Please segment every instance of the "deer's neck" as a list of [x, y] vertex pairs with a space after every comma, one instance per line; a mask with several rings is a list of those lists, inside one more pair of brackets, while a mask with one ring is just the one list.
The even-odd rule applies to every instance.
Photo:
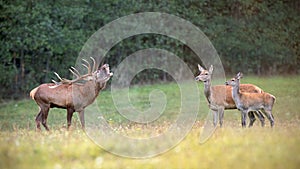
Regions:
[[93, 102], [95, 99], [99, 94], [101, 90], [105, 87], [106, 83], [107, 82], [103, 83], [98, 83], [95, 81], [91, 81], [93, 80], [86, 82], [87, 83], [83, 86], [82, 87], [83, 95], [88, 95], [87, 100], [91, 100], [88, 102]]
[[232, 94], [233, 100], [234, 100], [236, 105], [239, 110], [240, 108], [241, 103], [240, 90], [240, 85], [239, 81], [237, 81], [237, 85], [233, 86], [232, 90]]
[[106, 82], [101, 83], [97, 83], [96, 81], [96, 88], [95, 89], [96, 91], [95, 92], [97, 96], [101, 90], [105, 88], [106, 84]]
[[212, 81], [208, 80], [204, 82], [204, 93], [206, 98], [209, 103], [211, 103], [211, 98], [210, 100], [211, 94], [211, 82]]

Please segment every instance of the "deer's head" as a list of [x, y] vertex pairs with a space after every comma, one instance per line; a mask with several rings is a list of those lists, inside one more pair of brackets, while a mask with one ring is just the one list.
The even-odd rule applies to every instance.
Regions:
[[207, 70], [202, 67], [198, 64], [198, 68], [200, 72], [200, 74], [196, 77], [195, 78], [196, 81], [200, 81], [205, 82], [209, 81], [211, 78], [211, 77], [213, 70], [213, 66], [211, 65], [209, 69], [210, 70]]
[[113, 74], [114, 73], [110, 72], [110, 69], [108, 64], [105, 64], [101, 66], [95, 73], [96, 82], [101, 83], [107, 82]]
[[240, 71], [235, 77], [225, 82], [226, 85], [235, 86], [239, 84], [239, 80], [243, 77], [243, 75]]

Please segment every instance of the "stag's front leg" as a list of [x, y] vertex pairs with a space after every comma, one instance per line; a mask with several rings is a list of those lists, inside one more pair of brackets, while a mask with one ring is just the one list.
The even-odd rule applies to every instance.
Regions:
[[82, 129], [85, 129], [85, 125], [84, 114], [84, 110], [80, 111], [79, 110], [79, 115], [82, 127]]
[[67, 127], [68, 131], [71, 125], [72, 119], [72, 118], [74, 111], [75, 110], [71, 108], [67, 108]]

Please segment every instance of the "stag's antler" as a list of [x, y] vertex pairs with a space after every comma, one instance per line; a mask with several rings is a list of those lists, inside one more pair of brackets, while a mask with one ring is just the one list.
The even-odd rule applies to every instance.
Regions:
[[83, 59], [82, 60], [87, 63], [87, 65], [85, 64], [81, 64], [88, 69], [88, 74], [91, 74], [91, 68], [90, 64], [87, 60]]
[[92, 72], [93, 73], [96, 66], [96, 62], [94, 58], [92, 57], [90, 57], [93, 62], [93, 66], [91, 69], [91, 66], [89, 62], [87, 60], [83, 59], [82, 59], [86, 64], [83, 63], [82, 65], [88, 69], [88, 73], [84, 75], [80, 75], [79, 71], [75, 68], [73, 67], [72, 66], [69, 70], [72, 74], [76, 76], [76, 79], [71, 80], [63, 78], [60, 77], [58, 73], [54, 72], [54, 73], [60, 81], [61, 82], [57, 82], [54, 80], [51, 81], [53, 82], [57, 85], [62, 84], [70, 84], [75, 83], [81, 80], [88, 80], [93, 79], [91, 78], [86, 79], [88, 78], [86, 77], [92, 76]]
[[78, 78], [80, 77], [80, 74], [78, 70], [73, 67], [70, 67], [72, 68], [68, 70]]
[[92, 73], [96, 71], [96, 62], [94, 58], [92, 57], [90, 57], [93, 62]]

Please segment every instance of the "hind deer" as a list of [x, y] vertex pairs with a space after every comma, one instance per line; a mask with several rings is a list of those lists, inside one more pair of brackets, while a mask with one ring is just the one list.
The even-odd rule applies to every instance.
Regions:
[[[200, 81], [204, 82], [204, 94], [208, 102], [209, 106], [209, 107], [213, 112], [213, 122], [215, 127], [217, 124], [217, 116], [219, 116], [219, 122], [221, 128], [223, 124], [224, 109], [235, 109], [237, 108], [231, 94], [232, 90], [232, 87], [224, 85], [218, 85], [212, 86], [211, 83], [211, 79], [213, 70], [213, 66], [211, 65], [209, 70], [207, 70], [202, 67], [198, 64], [198, 68], [200, 72], [200, 73], [195, 79], [196, 81]], [[258, 87], [254, 85], [250, 84], [241, 84], [241, 86], [240, 90], [246, 92], [244, 91], [255, 93], [260, 93], [264, 92]], [[264, 126], [265, 122], [264, 121], [264, 117], [260, 111], [255, 111], [257, 112], [250, 112], [249, 114], [250, 122], [249, 127], [253, 126], [253, 122], [254, 123], [256, 119], [254, 115], [254, 113], [257, 115], [260, 121], [262, 126]]]
[[272, 113], [272, 109], [275, 102], [275, 98], [274, 96], [270, 94], [265, 92], [259, 93], [247, 93], [240, 90], [241, 86], [240, 84], [240, 80], [242, 77], [242, 73], [239, 72], [235, 77], [224, 83], [227, 85], [229, 85], [233, 87], [232, 92], [232, 96], [235, 103], [237, 107], [241, 112], [242, 118], [242, 126], [245, 127], [246, 125], [246, 115], [251, 111], [256, 111], [263, 110], [263, 111], [269, 119], [271, 127], [275, 126], [274, 125], [274, 118]]
[[80, 73], [72, 66], [70, 70], [77, 78], [73, 80], [70, 80], [62, 78], [56, 73], [54, 74], [60, 79], [60, 83], [53, 80], [54, 83], [49, 83], [43, 84], [33, 89], [30, 93], [31, 98], [38, 104], [40, 110], [35, 120], [37, 129], [41, 131], [40, 122], [49, 132], [49, 128], [47, 124], [47, 120], [49, 109], [54, 107], [58, 108], [62, 108], [67, 110], [67, 120], [68, 130], [71, 125], [72, 116], [74, 112], [78, 112], [83, 130], [85, 126], [84, 115], [84, 110], [88, 105], [92, 104], [98, 95], [100, 91], [105, 88], [107, 82], [113, 74], [110, 72], [108, 64], [105, 64], [96, 71], [96, 64], [94, 58], [90, 57], [93, 62], [93, 65], [92, 69], [89, 62], [83, 59], [86, 64], [81, 64], [88, 69], [88, 73], [84, 75], [80, 75]]

